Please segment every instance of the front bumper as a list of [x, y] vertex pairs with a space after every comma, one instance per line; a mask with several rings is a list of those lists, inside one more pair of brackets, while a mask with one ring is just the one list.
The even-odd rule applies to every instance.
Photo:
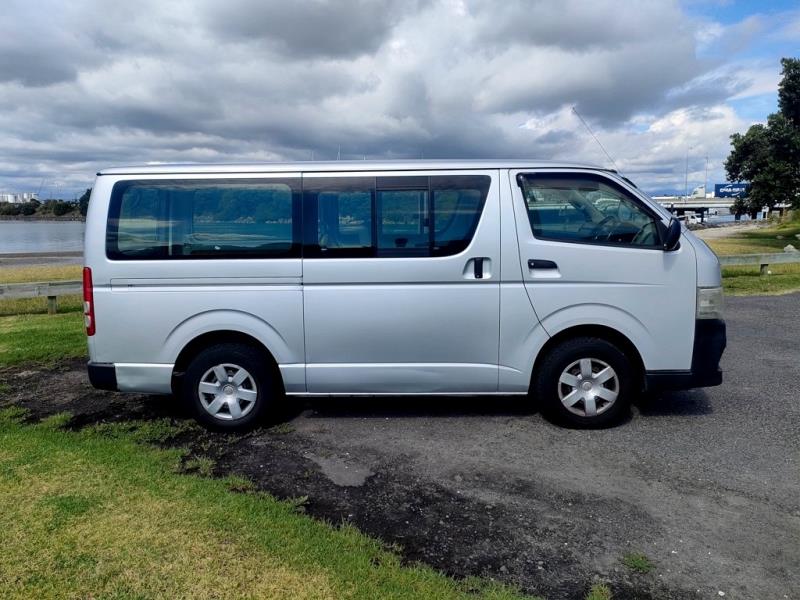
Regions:
[[726, 346], [726, 326], [724, 321], [720, 319], [701, 319], [695, 321], [695, 331], [691, 371], [647, 371], [645, 379], [645, 389], [649, 391], [683, 390], [692, 388], [716, 386], [722, 384], [722, 372], [719, 366], [720, 360]]

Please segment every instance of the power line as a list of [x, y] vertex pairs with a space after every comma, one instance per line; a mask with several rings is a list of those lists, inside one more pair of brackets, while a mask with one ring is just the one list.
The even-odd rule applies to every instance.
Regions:
[[572, 106], [571, 109], [579, 119], [590, 134], [600, 147], [607, 157], [611, 162], [616, 170], [619, 171], [619, 169], [616, 164], [614, 160], [602, 144], [594, 133], [580, 114], [574, 106]]

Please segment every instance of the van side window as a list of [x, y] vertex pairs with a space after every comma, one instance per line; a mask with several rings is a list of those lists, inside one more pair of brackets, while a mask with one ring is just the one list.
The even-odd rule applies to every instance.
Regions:
[[132, 187], [118, 207], [119, 214], [117, 224], [114, 248], [109, 248], [109, 252], [133, 256], [141, 255], [143, 252], [155, 254], [166, 254], [168, 241], [167, 229], [165, 225], [168, 221], [167, 207], [161, 200], [158, 191], [152, 188]]
[[578, 243], [591, 243], [652, 248], [660, 247], [655, 215], [647, 208], [628, 195], [626, 191], [609, 180], [592, 174], [525, 174], [518, 176], [518, 182], [522, 190], [533, 234], [539, 239]]
[[433, 254], [438, 255], [455, 254], [464, 250], [469, 244], [477, 227], [489, 189], [490, 178], [486, 176], [458, 175], [454, 176], [439, 176], [431, 177], [431, 187], [433, 196], [434, 230], [434, 239]]
[[307, 240], [314, 247], [316, 255], [337, 257], [364, 256], [371, 256], [373, 252], [374, 178], [346, 177], [333, 177], [329, 178], [305, 178], [303, 182], [304, 202], [307, 211]]
[[304, 257], [417, 257], [450, 255], [463, 251], [471, 241], [480, 218], [491, 181], [491, 177], [480, 175], [428, 176], [403, 176], [303, 178], [305, 237]]
[[107, 257], [118, 260], [257, 258], [283, 258], [300, 256], [300, 219], [294, 217], [300, 206], [300, 180], [169, 180], [125, 181], [117, 183], [112, 190], [107, 239]]
[[376, 178], [378, 223], [378, 256], [429, 256], [431, 243], [430, 218], [430, 178], [426, 176], [385, 176]]

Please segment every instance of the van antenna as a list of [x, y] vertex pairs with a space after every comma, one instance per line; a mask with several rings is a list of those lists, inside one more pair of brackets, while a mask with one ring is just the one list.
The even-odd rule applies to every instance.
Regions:
[[619, 173], [619, 169], [616, 164], [616, 163], [583, 118], [577, 110], [574, 104], [571, 108], [572, 110], [590, 134], [600, 147], [605, 154], [614, 167]]

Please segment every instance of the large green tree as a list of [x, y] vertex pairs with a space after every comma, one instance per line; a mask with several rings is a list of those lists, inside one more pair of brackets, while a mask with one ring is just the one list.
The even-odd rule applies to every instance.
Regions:
[[82, 216], [86, 216], [87, 214], [89, 202], [91, 194], [92, 188], [88, 188], [84, 193], [78, 200], [79, 207], [79, 211]]
[[745, 134], [737, 133], [731, 136], [732, 150], [725, 163], [726, 174], [731, 181], [748, 181], [751, 185], [747, 197], [740, 200], [734, 208], [753, 213], [766, 206], [771, 208], [780, 203], [787, 203], [796, 208], [800, 208], [800, 58], [782, 58], [782, 79], [779, 86], [779, 112], [769, 115], [766, 124], [752, 125]]

